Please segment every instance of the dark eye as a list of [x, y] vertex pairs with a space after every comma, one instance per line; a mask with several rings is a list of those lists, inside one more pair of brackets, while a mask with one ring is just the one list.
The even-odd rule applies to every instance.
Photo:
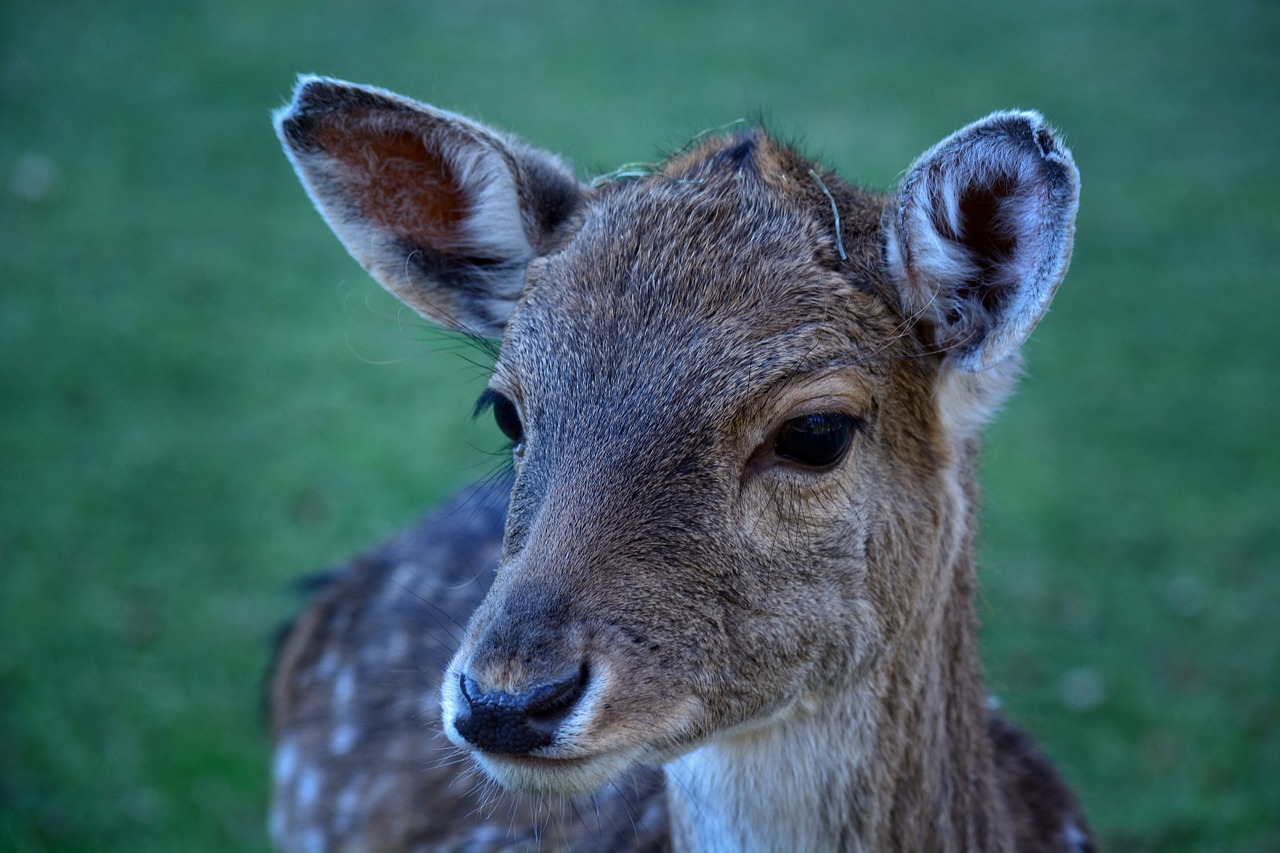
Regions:
[[775, 450], [778, 456], [808, 467], [821, 468], [833, 465], [843, 457], [852, 441], [858, 423], [857, 419], [849, 415], [838, 413], [817, 413], [791, 419], [784, 424], [776, 439]]
[[523, 438], [523, 428], [518, 411], [514, 403], [507, 397], [493, 390], [486, 390], [482, 395], [476, 405], [477, 416], [486, 408], [492, 408], [495, 421], [502, 432], [515, 444], [520, 444]]

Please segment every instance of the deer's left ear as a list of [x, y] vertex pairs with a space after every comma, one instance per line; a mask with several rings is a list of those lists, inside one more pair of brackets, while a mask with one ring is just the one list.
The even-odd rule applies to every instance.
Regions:
[[998, 112], [956, 132], [920, 157], [905, 176], [885, 219], [886, 259], [908, 317], [927, 321], [933, 330], [932, 344], [942, 351], [946, 364], [963, 371], [977, 371], [996, 365], [1016, 351], [1042, 317], [1065, 274], [1071, 256], [1080, 180], [1070, 153], [1037, 112]]

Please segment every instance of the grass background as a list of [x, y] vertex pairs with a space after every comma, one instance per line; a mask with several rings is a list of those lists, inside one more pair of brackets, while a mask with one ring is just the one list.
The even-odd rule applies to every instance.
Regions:
[[1280, 850], [1280, 358], [1275, 319], [1280, 313], [1280, 5], [1264, 0], [1205, 3], [1139, 0], [743, 4], [664, 2], [228, 0], [216, 3], [4, 0], [0, 5], [0, 849], [16, 851], [263, 851], [268, 747], [259, 694], [273, 628], [294, 608], [288, 582], [390, 534], [451, 489], [488, 471], [496, 437], [466, 419], [484, 377], [469, 351], [398, 311], [345, 255], [307, 203], [272, 136], [267, 111], [286, 100], [295, 72], [314, 71], [380, 85], [478, 117], [571, 157], [586, 176], [682, 143], [703, 129], [758, 112], [850, 178], [888, 188], [915, 155], [951, 130], [997, 107], [1037, 107], [1063, 129], [1084, 176], [1075, 266], [1029, 349], [1029, 376], [988, 439], [983, 580], [984, 648], [993, 689], [1064, 767], [1111, 851]]

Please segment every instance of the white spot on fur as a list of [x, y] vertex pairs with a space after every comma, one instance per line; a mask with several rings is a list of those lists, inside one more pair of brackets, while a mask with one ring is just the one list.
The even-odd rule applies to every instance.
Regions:
[[398, 778], [393, 774], [384, 773], [375, 777], [374, 781], [369, 784], [365, 794], [365, 799], [369, 802], [376, 803], [386, 798], [395, 786]]
[[298, 750], [296, 742], [291, 738], [286, 738], [277, 746], [273, 763], [273, 777], [277, 786], [284, 786], [290, 784], [296, 773], [298, 761]]
[[1065, 842], [1067, 849], [1073, 853], [1084, 853], [1089, 847], [1089, 837], [1081, 830], [1076, 822], [1071, 818], [1064, 825], [1061, 834]]
[[344, 755], [350, 751], [356, 741], [358, 734], [356, 727], [349, 723], [344, 722], [335, 727], [330, 738], [330, 751], [335, 755]]
[[341, 659], [338, 653], [334, 650], [330, 650], [325, 653], [317, 664], [315, 670], [316, 674], [320, 679], [327, 680], [333, 677], [341, 663]]
[[300, 810], [304, 812], [311, 812], [318, 802], [322, 785], [322, 777], [319, 771], [312, 767], [301, 772], [298, 776], [295, 790], [296, 800]]
[[412, 589], [418, 572], [418, 566], [414, 563], [407, 560], [398, 564], [384, 590], [384, 596], [393, 600], [398, 600], [404, 593], [405, 589]]
[[403, 659], [408, 650], [408, 637], [402, 632], [397, 632], [389, 637], [384, 648], [384, 660], [391, 661], [398, 661]]
[[342, 709], [349, 705], [354, 697], [356, 681], [354, 667], [346, 665], [337, 675], [334, 681], [333, 692], [333, 704], [336, 709]]
[[322, 832], [316, 828], [304, 834], [302, 841], [302, 850], [306, 853], [325, 853], [326, 847], [325, 838]]
[[272, 806], [270, 810], [268, 825], [269, 834], [277, 848], [284, 848], [287, 821], [285, 811], [278, 798], [273, 800]]
[[356, 827], [361, 810], [362, 802], [362, 796], [367, 780], [365, 774], [357, 774], [344, 788], [337, 799], [334, 820], [335, 825], [340, 833], [347, 833]]
[[466, 845], [460, 849], [468, 852], [473, 851], [486, 851], [494, 849], [507, 849], [511, 844], [503, 844], [509, 841], [507, 830], [502, 826], [491, 824], [480, 824], [466, 834]]

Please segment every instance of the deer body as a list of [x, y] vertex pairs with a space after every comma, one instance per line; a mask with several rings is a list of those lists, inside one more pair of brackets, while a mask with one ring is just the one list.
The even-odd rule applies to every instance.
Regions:
[[[917, 160], [895, 195], [871, 194], [843, 183], [757, 130], [706, 141], [643, 176], [583, 187], [559, 160], [463, 118], [382, 92], [310, 77], [277, 121], [286, 149], [319, 209], [356, 258], [390, 290], [436, 323], [504, 340], [484, 403], [514, 443], [511, 485], [476, 493], [330, 581], [289, 634], [273, 680], [277, 748], [273, 832], [285, 850], [545, 849], [818, 850], [1090, 850], [1087, 829], [1069, 792], [1026, 738], [987, 710], [976, 652], [973, 550], [977, 432], [1016, 378], [1018, 348], [1046, 308], [1068, 264], [1078, 185], [1070, 155], [1035, 113], [998, 113], [957, 133]], [[501, 788], [533, 795], [522, 799], [473, 781], [477, 771], [450, 759], [465, 752]], [[469, 622], [459, 641], [442, 617]], [[424, 717], [439, 717], [443, 737], [424, 729]]]

